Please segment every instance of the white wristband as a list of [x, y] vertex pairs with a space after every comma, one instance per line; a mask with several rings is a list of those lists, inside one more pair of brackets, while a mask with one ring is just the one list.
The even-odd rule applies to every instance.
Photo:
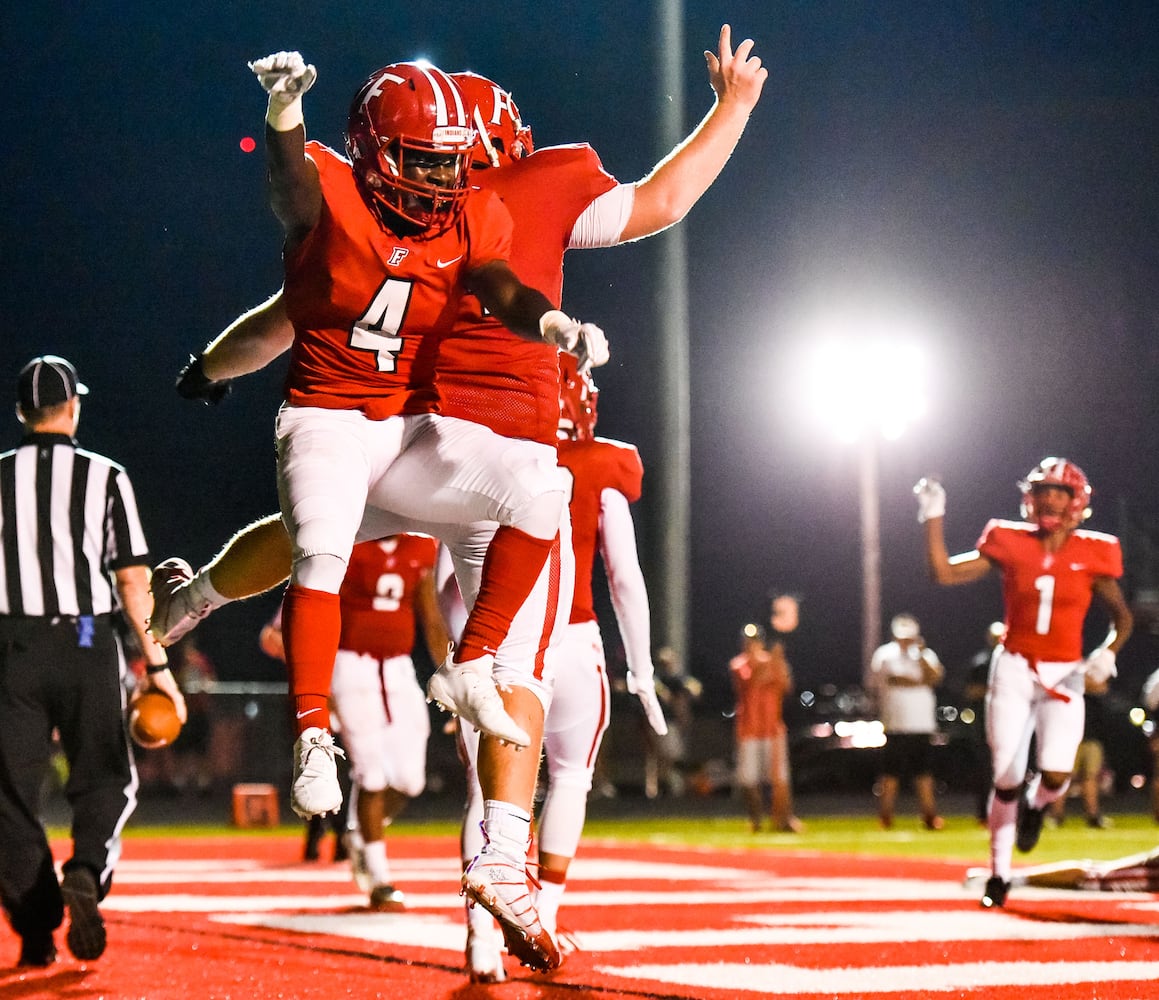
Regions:
[[271, 94], [269, 98], [266, 121], [273, 130], [280, 132], [288, 132], [299, 126], [304, 126], [304, 119], [301, 96], [296, 94], [287, 104], [284, 94]]

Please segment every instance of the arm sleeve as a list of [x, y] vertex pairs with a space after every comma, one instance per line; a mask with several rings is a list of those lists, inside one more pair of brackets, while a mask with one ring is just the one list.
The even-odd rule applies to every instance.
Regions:
[[568, 244], [569, 249], [582, 249], [614, 246], [618, 243], [631, 214], [635, 195], [635, 185], [618, 183], [615, 187], [594, 199], [576, 220]]
[[645, 582], [638, 558], [634, 526], [627, 499], [617, 490], [606, 488], [601, 493], [599, 534], [602, 557], [608, 580], [610, 594], [624, 646], [629, 670], [635, 675], [652, 668], [651, 655], [650, 612]]

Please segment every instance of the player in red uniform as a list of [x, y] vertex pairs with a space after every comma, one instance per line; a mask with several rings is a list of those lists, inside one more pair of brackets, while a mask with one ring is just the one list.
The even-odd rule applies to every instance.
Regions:
[[[598, 391], [588, 373], [579, 371], [573, 357], [560, 353], [561, 393], [557, 408], [559, 464], [571, 473], [572, 486], [569, 504], [575, 560], [575, 584], [568, 625], [558, 646], [551, 651], [555, 661], [552, 700], [544, 723], [544, 749], [548, 772], [547, 793], [539, 814], [539, 887], [535, 900], [542, 926], [556, 939], [557, 915], [564, 892], [568, 870], [581, 838], [595, 763], [609, 721], [610, 695], [603, 644], [592, 597], [592, 577], [597, 549], [602, 557], [627, 660], [629, 690], [639, 697], [649, 723], [658, 735], [668, 730], [655, 688], [647, 590], [637, 554], [635, 532], [629, 505], [640, 498], [644, 467], [635, 446], [594, 436]], [[497, 981], [504, 972], [489, 912], [468, 908], [468, 969], [474, 981]], [[469, 765], [468, 797], [462, 832], [463, 860], [468, 864], [480, 849], [481, 796], [473, 778], [476, 740], [468, 732], [460, 736]]]
[[[350, 759], [354, 790], [350, 805], [353, 826], [345, 838], [357, 883], [369, 896], [371, 908], [383, 910], [404, 909], [404, 896], [392, 883], [383, 830], [425, 786], [426, 749], [430, 728], [423, 690], [417, 679], [411, 654], [419, 625], [429, 654], [437, 661], [448, 647], [448, 633], [437, 605], [433, 574], [438, 543], [428, 536], [404, 534], [355, 545], [340, 591], [342, 628], [332, 681], [331, 706], [341, 725], [342, 743]], [[284, 659], [281, 611], [262, 633], [262, 647], [270, 655]]]
[[[347, 133], [349, 163], [323, 146], [305, 143], [301, 98], [317, 76], [298, 53], [280, 53], [260, 60], [251, 67], [269, 95], [266, 138], [271, 203], [285, 231], [285, 310], [294, 328], [286, 401], [277, 421], [279, 496], [293, 551], [293, 569], [284, 604], [285, 646], [298, 732], [291, 804], [303, 817], [336, 810], [341, 802], [328, 726], [327, 700], [340, 627], [338, 590], [369, 498], [415, 428], [404, 423], [401, 414], [427, 414], [436, 404], [427, 369], [435, 351], [429, 338], [447, 328], [467, 291], [520, 336], [575, 346], [579, 326], [557, 311], [543, 294], [519, 281], [509, 266], [511, 220], [497, 197], [469, 189], [468, 174], [477, 137], [461, 94], [450, 77], [426, 63], [395, 63], [374, 73], [353, 98]], [[512, 482], [503, 478], [504, 466], [495, 462], [505, 507], [488, 511], [512, 532], [493, 557], [503, 564], [496, 586], [480, 596], [481, 637], [505, 635], [507, 623], [539, 576], [553, 548], [562, 502], [557, 478], [546, 455]], [[498, 735], [526, 745], [528, 735], [514, 723], [507, 727], [489, 674], [474, 690], [484, 690], [497, 707]]]
[[[950, 557], [944, 539], [945, 490], [936, 480], [924, 479], [914, 488], [919, 502], [919, 519], [925, 526], [928, 563], [933, 580], [944, 585], [970, 583], [997, 569], [1002, 573], [1006, 632], [992, 659], [988, 686], [986, 722], [994, 776], [988, 819], [990, 834], [990, 874], [981, 903], [987, 908], [1003, 906], [1010, 886], [1013, 846], [1029, 852], [1039, 839], [1046, 807], [1066, 792], [1084, 725], [1084, 687], [1087, 677], [1100, 684], [1116, 674], [1115, 655], [1131, 634], [1133, 619], [1117, 581], [1124, 571], [1118, 538], [1078, 527], [1090, 514], [1091, 487], [1081, 469], [1064, 458], [1046, 458], [1021, 482], [1023, 522], [992, 520], [985, 527], [976, 550]], [[1093, 595], [1097, 596], [1111, 618], [1105, 642], [1084, 658], [1081, 631]], [[1025, 786], [1031, 735], [1037, 739], [1037, 771]]]
[[449, 636], [438, 610], [433, 578], [438, 542], [427, 536], [404, 534], [355, 545], [340, 592], [342, 629], [332, 682], [332, 702], [341, 724], [343, 744], [350, 758], [357, 828], [351, 837], [351, 858], [357, 880], [369, 896], [372, 909], [400, 909], [404, 902], [402, 892], [394, 887], [386, 854], [384, 829], [425, 786], [426, 749], [430, 727], [424, 692], [417, 679], [411, 653], [415, 640], [416, 623], [422, 626], [427, 648], [436, 663], [446, 650]]
[[[616, 184], [587, 146], [540, 151], [515, 165], [511, 159], [531, 146], [508, 94], [487, 81], [478, 103], [488, 130], [500, 142], [499, 169], [478, 171], [476, 179], [501, 186], [504, 174], [519, 167], [519, 183], [503, 189], [508, 206], [518, 218], [511, 264], [533, 282], [550, 273], [557, 289], [565, 247], [605, 246], [645, 236], [678, 222], [717, 176], [735, 146], [768, 75], [746, 39], [733, 53], [729, 27], [721, 31], [719, 54], [706, 53], [716, 104], [693, 134], [637, 185]], [[466, 300], [462, 322], [477, 321], [469, 340], [459, 345], [457, 331], [440, 340], [434, 380], [446, 413], [486, 422], [501, 434], [513, 433], [543, 444], [553, 440], [559, 398], [554, 352], [530, 351], [498, 323], [479, 319], [478, 307]], [[478, 864], [464, 877], [465, 890], [499, 912], [506, 928], [521, 927], [521, 935], [550, 942], [532, 908], [517, 899], [518, 919], [509, 903], [497, 902], [479, 879], [511, 885], [509, 866], [526, 852], [537, 764], [530, 755], [515, 755], [495, 739], [481, 740], [484, 793], [498, 804], [485, 819], [487, 842], [482, 858], [500, 859], [496, 865]], [[268, 520], [232, 543], [208, 566], [165, 598], [155, 615], [163, 620], [162, 635], [188, 629], [214, 606], [276, 585], [277, 559], [264, 559], [256, 552], [262, 545], [277, 556], [277, 526]], [[183, 377], [185, 395], [210, 397], [221, 389], [215, 382], [252, 371], [284, 349], [286, 335], [278, 296], [245, 316], [218, 338]], [[428, 515], [422, 491], [439, 487], [430, 480], [437, 464], [418, 459], [422, 442], [413, 443], [374, 497], [379, 509]], [[455, 532], [453, 525], [400, 524], [396, 518], [389, 530], [426, 530], [439, 535], [455, 551], [457, 572], [468, 601], [472, 594], [471, 575], [486, 550], [486, 530], [470, 524]], [[542, 720], [543, 691], [520, 685], [503, 695], [509, 711], [526, 727]], [[501, 680], [500, 665], [508, 639], [497, 651], [495, 678]], [[526, 811], [509, 808], [525, 800]], [[230, 558], [241, 549], [245, 558]]]

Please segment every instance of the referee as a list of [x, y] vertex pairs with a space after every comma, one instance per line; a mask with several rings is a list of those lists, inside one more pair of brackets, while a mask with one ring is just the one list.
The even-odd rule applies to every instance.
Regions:
[[[78, 447], [75, 438], [84, 387], [68, 360], [46, 355], [29, 362], [19, 374], [17, 415], [26, 432], [18, 448], [0, 455], [0, 902], [21, 942], [20, 966], [49, 966], [56, 958], [54, 932], [69, 909], [68, 948], [78, 960], [93, 960], [105, 950], [106, 932], [98, 905], [110, 888], [122, 830], [136, 803], [137, 776], [125, 726], [125, 662], [113, 619], [123, 612], [144, 649], [149, 671], [140, 689], [157, 688], [174, 699], [183, 720], [186, 706], [160, 647], [147, 637], [149, 553], [129, 479], [122, 466]], [[72, 810], [72, 857], [63, 864], [63, 881], [58, 883], [46, 833], [39, 819], [40, 789], [50, 758], [55, 729], [70, 767], [65, 794]]]

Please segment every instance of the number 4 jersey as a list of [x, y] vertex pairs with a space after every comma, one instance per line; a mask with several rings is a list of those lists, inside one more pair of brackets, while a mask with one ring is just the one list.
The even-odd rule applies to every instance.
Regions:
[[1050, 662], [1073, 662], [1082, 658], [1082, 626], [1091, 601], [1095, 577], [1122, 577], [1123, 563], [1119, 539], [1108, 534], [1086, 530], [1074, 530], [1057, 552], [1046, 552], [1033, 524], [993, 519], [987, 524], [977, 545], [979, 553], [1001, 568], [1007, 619], [1006, 648], [1027, 658]]
[[305, 149], [318, 168], [323, 198], [320, 219], [304, 240], [285, 257], [285, 302], [295, 333], [285, 395], [290, 405], [362, 410], [369, 419], [383, 419], [394, 414], [428, 412], [435, 408], [434, 367], [436, 348], [434, 334], [450, 329], [460, 309], [465, 274], [489, 262], [510, 259], [512, 219], [496, 194], [473, 190], [457, 220], [442, 233], [399, 236], [384, 229], [362, 202], [348, 161], [318, 142], [308, 142]]

